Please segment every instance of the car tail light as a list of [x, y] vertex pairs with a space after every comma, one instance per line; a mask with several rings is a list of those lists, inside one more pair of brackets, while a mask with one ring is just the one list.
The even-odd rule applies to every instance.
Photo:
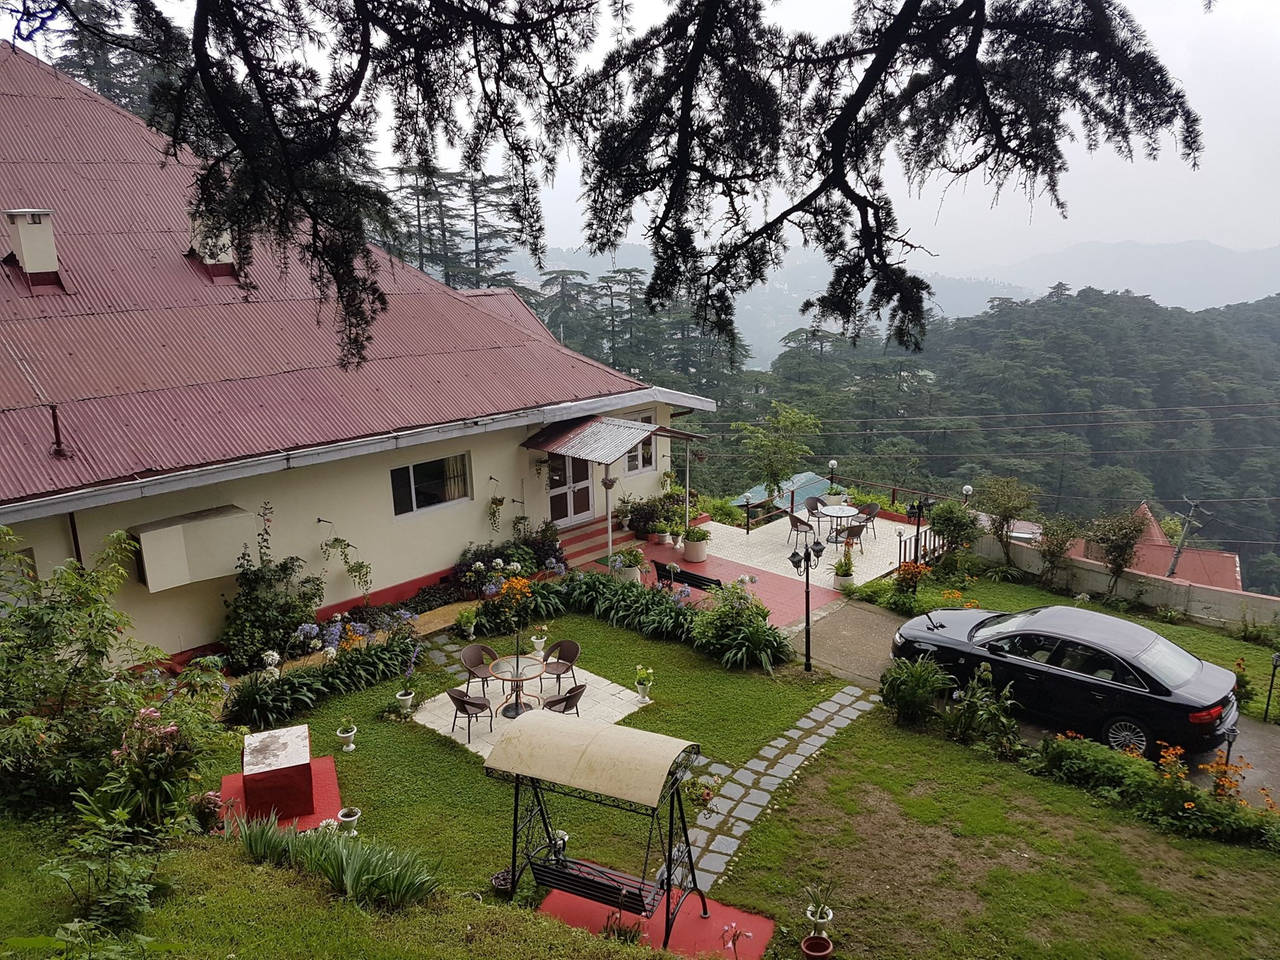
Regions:
[[1188, 719], [1191, 724], [1206, 724], [1215, 723], [1221, 716], [1223, 712], [1223, 708], [1220, 704], [1206, 709], [1190, 713]]

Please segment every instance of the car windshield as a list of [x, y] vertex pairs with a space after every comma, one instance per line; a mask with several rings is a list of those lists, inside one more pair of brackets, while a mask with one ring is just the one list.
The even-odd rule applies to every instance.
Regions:
[[1201, 663], [1199, 659], [1171, 642], [1162, 637], [1157, 636], [1151, 644], [1134, 658], [1135, 662], [1162, 684], [1171, 689], [1177, 688], [1187, 682], [1199, 671]]
[[1033, 609], [1018, 613], [1000, 614], [987, 618], [974, 627], [970, 634], [969, 640], [974, 643], [982, 643], [1002, 635], [1016, 631], [1026, 624], [1037, 611]]

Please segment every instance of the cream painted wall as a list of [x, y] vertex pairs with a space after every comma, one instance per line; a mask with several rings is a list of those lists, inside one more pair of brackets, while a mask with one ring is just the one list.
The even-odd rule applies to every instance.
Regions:
[[[354, 597], [356, 590], [337, 561], [324, 564], [319, 544], [334, 535], [350, 540], [373, 569], [374, 591], [451, 567], [466, 544], [509, 538], [513, 518], [523, 512], [537, 526], [549, 516], [545, 470], [537, 477], [534, 464], [544, 456], [519, 446], [536, 428], [515, 428], [247, 478], [85, 510], [76, 514], [82, 553], [89, 560], [110, 532], [228, 503], [255, 513], [265, 500], [273, 504], [272, 549], [274, 556], [298, 555], [307, 563], [307, 572], [324, 576], [326, 605]], [[133, 576], [121, 591], [118, 606], [133, 618], [137, 638], [173, 653], [215, 640], [223, 619], [223, 595], [234, 591], [234, 578], [225, 577], [152, 593]], [[472, 498], [398, 516], [393, 513], [389, 472], [394, 468], [466, 452], [470, 454]], [[67, 517], [61, 516], [19, 523], [13, 529], [34, 552], [41, 576], [73, 553]], [[621, 462], [609, 468], [621, 480], [613, 491], [648, 497], [660, 491], [660, 473], [670, 466], [669, 441], [658, 438], [654, 470], [626, 476]], [[653, 404], [610, 411], [609, 416], [628, 417], [654, 410], [658, 424], [670, 425], [670, 408]], [[591, 466], [595, 516], [604, 514], [603, 467]], [[491, 495], [507, 497], [496, 534], [489, 526], [485, 508]]]

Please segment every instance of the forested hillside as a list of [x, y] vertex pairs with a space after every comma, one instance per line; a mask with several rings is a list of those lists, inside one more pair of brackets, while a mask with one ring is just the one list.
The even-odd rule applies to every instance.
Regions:
[[856, 347], [833, 336], [797, 329], [769, 372], [731, 380], [719, 413], [701, 418], [703, 430], [716, 436], [698, 485], [726, 494], [747, 488], [731, 422], [760, 418], [773, 400], [784, 400], [822, 418], [822, 434], [807, 439], [818, 472], [834, 457], [844, 475], [948, 492], [991, 474], [1019, 476], [1041, 488], [1040, 508], [1091, 517], [1148, 499], [1181, 509], [1183, 495], [1202, 500], [1214, 515], [1199, 532], [1203, 539], [1242, 553], [1247, 584], [1280, 590], [1280, 557], [1274, 557], [1280, 499], [1280, 297], [1194, 313], [1161, 307], [1146, 297], [1060, 288], [1038, 301], [997, 300], [978, 317], [933, 322], [921, 353], [911, 354], [865, 342]]

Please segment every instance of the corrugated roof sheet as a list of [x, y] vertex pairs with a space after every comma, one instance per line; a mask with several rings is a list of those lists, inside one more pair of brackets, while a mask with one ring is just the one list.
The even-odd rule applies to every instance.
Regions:
[[[136, 118], [27, 54], [3, 44], [0, 57], [0, 208], [51, 207], [61, 275], [68, 294], [33, 297], [0, 265], [0, 502], [268, 453], [636, 390], [646, 385], [563, 347], [510, 291], [454, 291], [378, 251], [379, 277], [390, 304], [376, 322], [368, 362], [358, 370], [337, 369], [333, 307], [317, 298], [305, 265], [288, 255], [284, 273], [277, 269], [280, 256], [264, 245], [255, 250], [254, 291], [214, 283], [185, 255], [189, 245], [188, 203], [196, 168], [190, 160], [165, 157], [166, 140]], [[56, 403], [69, 459], [52, 457], [51, 403]], [[0, 230], [0, 258], [8, 254], [7, 239]]]
[[658, 425], [601, 416], [575, 418], [548, 425], [521, 444], [528, 448], [603, 464], [614, 463], [659, 429]]

